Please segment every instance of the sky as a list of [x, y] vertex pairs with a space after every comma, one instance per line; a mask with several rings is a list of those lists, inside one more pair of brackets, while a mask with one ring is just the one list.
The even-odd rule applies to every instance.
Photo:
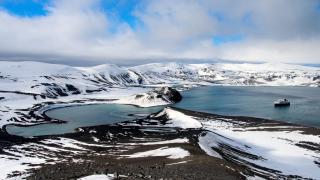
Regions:
[[130, 64], [160, 61], [172, 61], [201, 62], [222, 60], [240, 62], [269, 62], [303, 64], [320, 64], [320, 0], [0, 0], [0, 60], [13, 61], [33, 60], [54, 63], [77, 64], [100, 64], [105, 63]]

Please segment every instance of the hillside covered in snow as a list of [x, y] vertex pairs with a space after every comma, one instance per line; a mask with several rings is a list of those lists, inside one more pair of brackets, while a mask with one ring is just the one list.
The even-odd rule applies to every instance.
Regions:
[[159, 63], [149, 64], [131, 67], [121, 67], [114, 65], [101, 65], [93, 67], [74, 67], [63, 65], [48, 64], [36, 62], [0, 62], [0, 91], [18, 91], [22, 93], [29, 93], [39, 97], [41, 95], [50, 98], [54, 98], [58, 96], [63, 96], [81, 94], [88, 94], [103, 91], [107, 91], [109, 87], [119, 87], [170, 84], [171, 85], [192, 84], [201, 84], [208, 83], [220, 85], [254, 85], [277, 86], [311, 86], [320, 87], [320, 68], [302, 66], [298, 65], [274, 64], [224, 64], [220, 63], [214, 64], [190, 64], [168, 63]]

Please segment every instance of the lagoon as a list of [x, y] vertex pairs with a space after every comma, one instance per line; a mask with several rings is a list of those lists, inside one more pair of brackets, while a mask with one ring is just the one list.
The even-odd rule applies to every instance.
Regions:
[[[192, 110], [223, 115], [242, 116], [248, 116], [283, 121], [309, 126], [320, 127], [320, 89], [309, 87], [258, 87], [220, 86], [204, 86], [181, 92], [183, 97], [182, 101], [171, 106]], [[139, 116], [132, 116], [132, 114], [140, 115], [144, 116], [161, 110], [165, 106], [159, 107], [141, 108], [129, 105], [109, 104], [98, 104], [94, 105], [90, 105], [74, 106], [55, 109], [47, 111], [46, 115], [52, 118], [67, 121], [67, 123], [61, 124], [44, 124], [26, 127], [22, 127], [11, 125], [6, 127], [8, 133], [27, 137], [32, 136], [60, 134], [73, 132], [75, 128], [88, 126], [92, 126], [115, 123], [139, 118]], [[273, 101], [280, 98], [288, 98], [291, 102], [291, 107], [286, 107], [274, 108]]]

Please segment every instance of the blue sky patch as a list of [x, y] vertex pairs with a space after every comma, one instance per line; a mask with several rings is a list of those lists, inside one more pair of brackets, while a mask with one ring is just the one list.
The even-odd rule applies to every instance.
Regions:
[[316, 11], [320, 13], [320, 2], [319, 2], [316, 7], [316, 9], [315, 7]]
[[252, 17], [252, 15], [253, 17], [252, 12], [247, 12], [243, 15], [242, 19], [242, 23], [247, 26], [252, 27], [254, 26], [254, 23]]
[[102, 8], [107, 14], [111, 14], [114, 17], [119, 21], [121, 22], [125, 22], [133, 28], [135, 28], [139, 22], [138, 19], [134, 16], [134, 12], [139, 1], [137, 0], [109, 0], [107, 1], [102, 1]]
[[242, 41], [244, 40], [244, 36], [242, 35], [217, 35], [219, 36], [214, 36], [212, 39], [213, 44], [217, 46], [227, 43], [237, 42]]
[[209, 14], [219, 22], [223, 22], [227, 20], [226, 19], [224, 15], [222, 14], [224, 13], [222, 13], [211, 11]]
[[0, 0], [0, 7], [1, 9], [5, 9], [7, 11], [11, 14], [18, 16], [26, 17], [41, 16], [46, 15], [47, 12], [45, 8], [46, 4], [49, 3], [49, 0]]

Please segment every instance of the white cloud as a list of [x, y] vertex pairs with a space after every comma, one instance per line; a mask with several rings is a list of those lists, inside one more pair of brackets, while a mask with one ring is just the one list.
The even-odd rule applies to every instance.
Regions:
[[[172, 1], [168, 0], [158, 1], [153, 0], [141, 1], [134, 13], [140, 22], [133, 30], [126, 22], [114, 22], [108, 14], [100, 9], [100, 0], [57, 0], [47, 6], [48, 14], [44, 16], [32, 17], [25, 17], [15, 16], [3, 10], [0, 10], [0, 56], [4, 59], [10, 56], [29, 58], [41, 57], [54, 59], [78, 59], [104, 62], [116, 59], [134, 59], [173, 58], [185, 58], [206, 59], [215, 58], [232, 60], [284, 62], [295, 63], [320, 63], [320, 54], [317, 49], [320, 45], [320, 12], [316, 10], [317, 0], [304, 1], [300, 0], [266, 0], [256, 1], [244, 0], [240, 1], [228, 0], [223, 1], [217, 0], [201, 0], [197, 1], [187, 0]], [[216, 35], [235, 35], [244, 35], [244, 41], [226, 43], [216, 46], [212, 43], [212, 37]]]
[[161, 46], [173, 48], [189, 42], [198, 41], [203, 39], [212, 38], [212, 34], [214, 34], [216, 29], [218, 25], [215, 19], [210, 16], [206, 7], [202, 4], [197, 1], [193, 1], [189, 0], [185, 1], [175, 1], [174, 3], [170, 0], [164, 0], [160, 1], [149, 1], [145, 8], [135, 13], [144, 24], [144, 35], [147, 36], [148, 40], [151, 41], [151, 46]]
[[224, 53], [221, 55], [227, 59], [236, 59], [248, 61], [256, 61], [277, 62], [300, 63], [320, 63], [320, 52], [315, 48], [320, 46], [320, 38], [311, 40], [306, 40], [296, 39], [279, 41], [273, 40], [257, 40], [257, 39], [243, 43], [230, 45], [226, 45], [222, 52]]

